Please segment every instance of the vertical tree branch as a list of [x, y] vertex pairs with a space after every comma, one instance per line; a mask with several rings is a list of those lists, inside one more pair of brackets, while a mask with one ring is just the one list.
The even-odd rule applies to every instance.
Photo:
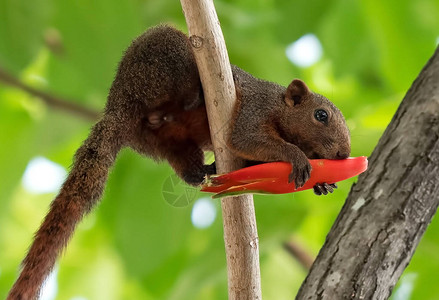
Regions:
[[[225, 142], [236, 96], [232, 74], [224, 39], [212, 0], [181, 0], [182, 5], [188, 27], [190, 39], [195, 55], [202, 83], [205, 98], [217, 169], [221, 173], [233, 170], [241, 166], [240, 162], [229, 152]], [[229, 197], [222, 199], [223, 222], [228, 274], [229, 299], [261, 299], [258, 239], [253, 200], [251, 194], [237, 197]]]
[[439, 203], [439, 47], [409, 90], [370, 158], [369, 170], [360, 176], [358, 182], [352, 189], [344, 206], [327, 237], [326, 241], [300, 290], [296, 299], [387, 299], [400, 276], [409, 262], [420, 240], [436, 211]]

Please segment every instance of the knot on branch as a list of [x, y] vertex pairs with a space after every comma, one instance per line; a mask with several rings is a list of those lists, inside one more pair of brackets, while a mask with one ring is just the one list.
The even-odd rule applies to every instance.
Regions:
[[190, 35], [190, 39], [189, 37], [192, 46], [197, 49], [202, 47], [203, 43], [204, 43], [204, 39], [201, 37], [196, 35], [192, 35], [191, 37]]

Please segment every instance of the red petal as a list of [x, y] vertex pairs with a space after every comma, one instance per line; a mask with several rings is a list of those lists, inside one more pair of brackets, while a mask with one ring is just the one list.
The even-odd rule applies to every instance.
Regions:
[[344, 180], [357, 175], [363, 172], [367, 169], [367, 157], [363, 156], [359, 157], [352, 157], [347, 159], [339, 160], [316, 159], [310, 161], [312, 167], [311, 176], [304, 186], [296, 190], [294, 183], [288, 183], [288, 177], [292, 169], [291, 163], [277, 162], [257, 165], [235, 171], [222, 175], [211, 175], [202, 187], [201, 191], [226, 194], [232, 193], [235, 194], [240, 192], [243, 193], [257, 192], [277, 194], [288, 193], [304, 190], [312, 188], [316, 184], [325, 182], [329, 184]]

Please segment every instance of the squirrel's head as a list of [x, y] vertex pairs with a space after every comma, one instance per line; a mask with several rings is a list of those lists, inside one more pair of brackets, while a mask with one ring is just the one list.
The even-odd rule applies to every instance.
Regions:
[[349, 157], [350, 153], [350, 134], [344, 118], [342, 114], [338, 108], [324, 96], [311, 92], [305, 83], [295, 78], [287, 88], [285, 93], [284, 100], [286, 107], [281, 119], [281, 132], [286, 140], [296, 145], [305, 153], [308, 158], [343, 159]]

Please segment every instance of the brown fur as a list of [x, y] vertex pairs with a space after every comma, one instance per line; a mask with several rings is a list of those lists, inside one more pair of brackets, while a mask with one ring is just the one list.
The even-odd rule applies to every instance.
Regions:
[[[193, 53], [187, 37], [182, 33], [168, 26], [159, 26], [151, 29], [136, 39], [127, 50], [121, 61], [109, 94], [103, 118], [92, 129], [90, 135], [76, 153], [73, 167], [59, 194], [53, 201], [49, 212], [38, 231], [26, 257], [23, 262], [23, 268], [7, 299], [12, 300], [35, 300], [38, 296], [40, 287], [52, 269], [58, 256], [69, 240], [78, 222], [97, 202], [103, 191], [109, 169], [122, 147], [130, 147], [142, 154], [157, 160], [167, 160], [179, 176], [189, 184], [198, 185], [205, 174], [215, 173], [215, 165], [204, 165], [203, 151], [212, 147], [201, 85]], [[342, 114], [328, 99], [311, 92], [302, 81], [294, 80], [288, 88], [255, 78], [236, 66], [232, 66], [237, 91], [238, 99], [232, 119], [232, 128], [228, 145], [239, 156], [250, 161], [289, 161], [295, 165], [289, 180], [295, 180], [297, 186], [302, 186], [309, 176], [310, 166], [307, 158], [343, 158], [348, 156], [350, 151], [349, 133]], [[325, 109], [330, 116], [326, 125], [314, 119], [315, 109]]]

